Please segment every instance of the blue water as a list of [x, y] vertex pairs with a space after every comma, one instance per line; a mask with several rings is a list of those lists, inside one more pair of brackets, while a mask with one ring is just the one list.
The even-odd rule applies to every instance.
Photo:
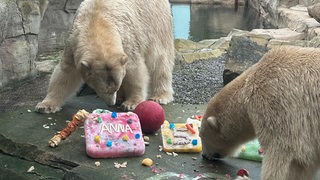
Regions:
[[171, 5], [174, 24], [174, 35], [176, 39], [189, 39], [195, 41], [199, 41], [205, 39], [216, 39], [222, 37], [227, 36], [229, 32], [233, 29], [250, 30], [255, 27], [250, 24], [251, 22], [247, 14], [244, 10], [244, 6], [240, 6], [236, 12], [234, 7], [225, 7], [214, 5], [188, 4], [173, 4]]
[[180, 4], [182, 5], [172, 5], [172, 12], [174, 24], [174, 35], [176, 39], [187, 39], [189, 38], [190, 28], [190, 5], [184, 4]]

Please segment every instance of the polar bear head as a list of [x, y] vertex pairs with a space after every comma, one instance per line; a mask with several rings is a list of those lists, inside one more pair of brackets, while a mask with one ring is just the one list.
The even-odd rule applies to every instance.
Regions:
[[232, 154], [237, 148], [234, 144], [234, 140], [229, 138], [229, 136], [222, 132], [220, 131], [222, 130], [221, 125], [217, 119], [218, 118], [213, 116], [205, 117], [204, 115], [204, 117], [201, 124], [200, 135], [203, 147], [202, 151], [203, 157], [207, 158], [208, 159], [216, 159], [223, 158], [227, 156]]
[[80, 61], [81, 67], [81, 73], [82, 77], [87, 84], [96, 91], [99, 97], [100, 97], [109, 105], [114, 105], [116, 102], [116, 95], [118, 90], [119, 90], [126, 73], [127, 55], [123, 53], [119, 53], [111, 56], [106, 57], [97, 56], [94, 58], [87, 58]]
[[232, 98], [225, 96], [222, 90], [218, 95], [212, 98], [209, 103], [201, 123], [200, 135], [203, 147], [202, 153], [204, 158], [210, 159], [223, 158], [234, 154], [240, 148], [242, 144], [251, 139], [254, 138], [255, 134], [253, 128], [244, 112], [243, 105], [238, 104], [238, 102]]

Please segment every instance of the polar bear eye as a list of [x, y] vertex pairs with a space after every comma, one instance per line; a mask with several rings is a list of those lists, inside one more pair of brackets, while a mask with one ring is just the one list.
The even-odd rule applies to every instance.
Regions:
[[110, 72], [112, 71], [112, 68], [108, 66], [105, 66], [105, 71]]

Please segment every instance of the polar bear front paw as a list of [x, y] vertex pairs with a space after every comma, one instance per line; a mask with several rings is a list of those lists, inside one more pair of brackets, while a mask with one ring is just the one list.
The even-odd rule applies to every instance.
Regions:
[[156, 95], [149, 98], [149, 99], [158, 103], [162, 105], [168, 104], [169, 103], [173, 101], [173, 97], [172, 95], [164, 94], [162, 95]]
[[143, 99], [137, 98], [131, 98], [133, 99], [129, 99], [125, 101], [121, 104], [121, 109], [125, 111], [133, 111], [139, 103], [143, 101]]
[[124, 111], [133, 111], [137, 105], [138, 104], [132, 103], [126, 101], [121, 104], [121, 109]]
[[38, 103], [35, 108], [35, 111], [42, 113], [53, 113], [57, 112], [61, 110], [61, 107], [58, 106], [53, 104], [54, 103], [51, 103], [47, 101], [43, 101], [39, 103]]

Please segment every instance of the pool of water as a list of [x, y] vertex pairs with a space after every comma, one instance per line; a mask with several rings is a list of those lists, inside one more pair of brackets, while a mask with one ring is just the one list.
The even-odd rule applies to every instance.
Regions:
[[176, 39], [189, 39], [195, 41], [199, 41], [205, 39], [216, 39], [222, 37], [227, 36], [230, 31], [234, 28], [244, 30], [250, 30], [256, 28], [261, 28], [254, 21], [253, 16], [249, 14], [245, 7], [240, 5], [236, 11], [234, 7], [226, 7], [214, 5], [192, 4], [171, 4], [173, 18], [174, 24], [174, 35]]

